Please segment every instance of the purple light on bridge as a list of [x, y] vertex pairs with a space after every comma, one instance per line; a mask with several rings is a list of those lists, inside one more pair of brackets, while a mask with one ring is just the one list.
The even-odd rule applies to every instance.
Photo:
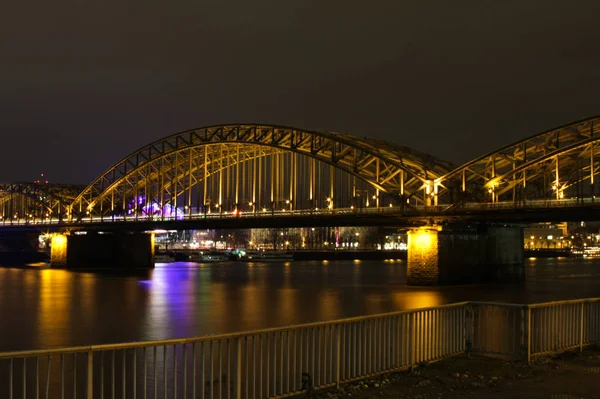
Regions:
[[138, 196], [138, 198], [133, 200], [129, 203], [128, 210], [128, 214], [134, 213], [137, 208], [141, 210], [140, 214], [143, 216], [156, 216], [168, 218], [175, 218], [179, 220], [184, 219], [184, 212], [182, 209], [176, 208], [169, 204], [166, 204], [161, 208], [160, 204], [156, 201], [152, 200], [148, 203], [144, 196]]

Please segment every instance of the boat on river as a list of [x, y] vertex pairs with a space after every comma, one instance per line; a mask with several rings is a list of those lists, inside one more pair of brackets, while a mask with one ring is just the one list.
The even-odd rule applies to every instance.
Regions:
[[278, 262], [293, 261], [294, 257], [293, 252], [277, 251], [246, 251], [244, 255], [239, 257], [238, 260], [248, 262]]
[[225, 252], [212, 251], [207, 252], [192, 252], [189, 257], [190, 262], [205, 263], [224, 262], [230, 260], [230, 255]]
[[199, 263], [203, 263], [222, 262], [229, 261], [230, 259], [228, 254], [219, 252], [208, 252], [210, 253], [203, 254]]

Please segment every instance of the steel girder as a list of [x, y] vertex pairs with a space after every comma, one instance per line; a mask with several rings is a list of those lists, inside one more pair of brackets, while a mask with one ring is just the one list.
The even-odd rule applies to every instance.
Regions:
[[[312, 131], [280, 126], [248, 124], [235, 124], [201, 128], [176, 134], [150, 144], [127, 156], [102, 174], [81, 192], [71, 204], [71, 212], [106, 214], [106, 209], [98, 211], [99, 207], [105, 207], [110, 196], [111, 209], [121, 205], [115, 204], [115, 198], [123, 200], [127, 196], [132, 197], [144, 187], [148, 191], [148, 181], [152, 182], [149, 190], [160, 191], [175, 199], [182, 193], [190, 193], [193, 186], [209, 175], [238, 163], [251, 163], [254, 158], [269, 157], [284, 153], [296, 153], [332, 166], [357, 177], [378, 190], [395, 195], [411, 196], [425, 190], [431, 182], [452, 170], [452, 165], [426, 154], [380, 141], [329, 132]], [[223, 148], [235, 148], [235, 158], [229, 149], [223, 153]], [[202, 169], [207, 172], [198, 173]]]
[[4, 213], [3, 217], [14, 217], [16, 214], [22, 217], [58, 217], [64, 213], [70, 204], [86, 186], [80, 185], [52, 184], [45, 184], [18, 182], [16, 183], [0, 183], [0, 215]]
[[[486, 202], [511, 201], [522, 201], [526, 199], [547, 198], [564, 198], [567, 189], [589, 179], [590, 187], [583, 190], [593, 195], [594, 176], [598, 173], [599, 161], [596, 156], [600, 138], [600, 115], [561, 126], [527, 138], [475, 159], [438, 178], [437, 183], [444, 187], [444, 194], [451, 190], [462, 192], [464, 198]], [[569, 193], [573, 195], [581, 195], [582, 187], [578, 187], [579, 194]]]

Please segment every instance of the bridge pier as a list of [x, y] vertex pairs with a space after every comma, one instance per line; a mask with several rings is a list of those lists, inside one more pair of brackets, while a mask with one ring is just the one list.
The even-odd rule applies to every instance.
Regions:
[[471, 229], [449, 228], [445, 230], [433, 227], [429, 227], [412, 230], [408, 232], [407, 284], [412, 285], [442, 285], [522, 280], [524, 274], [523, 261], [524, 257], [523, 238], [523, 228], [511, 226], [493, 227], [487, 226], [476, 230]]
[[154, 240], [152, 235], [139, 233], [129, 234], [125, 233], [103, 234], [88, 232], [87, 234], [77, 235], [54, 234], [51, 241], [50, 262], [51, 267], [57, 268], [76, 269], [127, 269], [154, 268]]

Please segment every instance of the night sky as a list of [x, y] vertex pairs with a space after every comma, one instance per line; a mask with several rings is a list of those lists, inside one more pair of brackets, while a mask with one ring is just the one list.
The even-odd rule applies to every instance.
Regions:
[[121, 0], [37, 1], [4, 2], [0, 14], [0, 181], [32, 181], [43, 171], [52, 182], [87, 183], [125, 155], [152, 141], [175, 132], [208, 125], [241, 122], [269, 123], [342, 132], [392, 141], [459, 163], [531, 134], [600, 113], [600, 1], [533, 0], [413, 1], [323, 1], [291, 0], [266, 2], [254, 0], [210, 1], [140, 1], [135, 4]]

